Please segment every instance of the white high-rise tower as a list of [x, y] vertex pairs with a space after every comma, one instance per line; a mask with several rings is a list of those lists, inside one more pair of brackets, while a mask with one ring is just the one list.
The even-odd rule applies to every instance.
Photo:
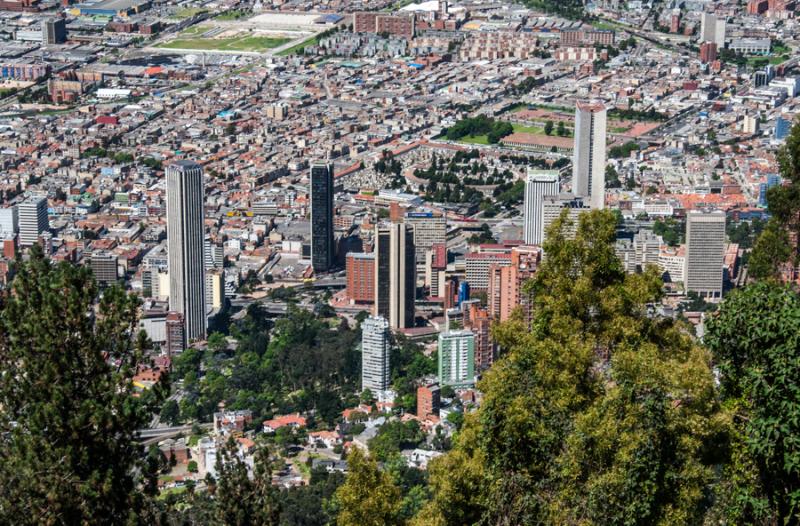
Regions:
[[185, 336], [187, 340], [204, 338], [207, 324], [205, 300], [204, 231], [204, 191], [202, 167], [197, 163], [189, 161], [179, 161], [166, 168], [167, 196], [167, 214], [168, 258], [170, 289], [170, 309], [183, 315], [185, 322]]
[[390, 368], [390, 360], [389, 323], [385, 318], [378, 316], [365, 318], [361, 326], [362, 332], [362, 389], [369, 389], [375, 394], [388, 389], [391, 381]]
[[552, 171], [528, 169], [524, 197], [524, 240], [526, 244], [541, 244], [543, 240], [543, 201], [545, 196], [559, 195], [559, 171]]
[[578, 103], [576, 108], [572, 190], [574, 196], [586, 198], [592, 209], [604, 209], [605, 191], [606, 139], [606, 107], [601, 103]]

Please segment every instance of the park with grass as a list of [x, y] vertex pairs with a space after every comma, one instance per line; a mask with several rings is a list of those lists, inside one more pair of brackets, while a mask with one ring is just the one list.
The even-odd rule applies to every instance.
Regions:
[[167, 49], [178, 49], [216, 51], [263, 52], [280, 46], [290, 42], [290, 38], [278, 36], [269, 36], [252, 32], [236, 32], [232, 34], [228, 31], [213, 36], [214, 26], [199, 25], [188, 28], [179, 34], [175, 39], [160, 44], [156, 47]]

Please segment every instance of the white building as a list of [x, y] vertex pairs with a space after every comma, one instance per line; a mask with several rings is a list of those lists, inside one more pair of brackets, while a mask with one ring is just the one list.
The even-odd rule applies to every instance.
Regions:
[[709, 13], [703, 13], [701, 20], [700, 42], [711, 42], [716, 44], [718, 49], [724, 48], [726, 33], [726, 21], [724, 18], [720, 19], [716, 15]]
[[474, 385], [474, 364], [475, 336], [470, 330], [459, 330], [440, 333], [438, 341], [438, 375], [441, 385], [449, 385], [457, 387], [466, 387]]
[[558, 171], [551, 171], [528, 169], [524, 197], [524, 239], [526, 244], [533, 244], [540, 245], [544, 238], [542, 209], [544, 197], [559, 194], [560, 188]]
[[12, 206], [7, 208], [0, 208], [0, 234], [12, 234], [18, 232], [18, 211], [16, 206]]
[[605, 195], [606, 139], [606, 128], [607, 114], [605, 106], [601, 103], [578, 103], [576, 107], [575, 133], [573, 159], [573, 172], [572, 187], [573, 195], [585, 198], [592, 209], [604, 209]]
[[543, 221], [543, 230], [546, 239], [547, 231], [552, 223], [558, 219], [564, 209], [569, 209], [568, 217], [572, 224], [565, 232], [567, 236], [574, 236], [578, 225], [580, 214], [591, 209], [582, 198], [576, 198], [569, 194], [560, 194], [557, 196], [545, 196], [542, 207]]
[[706, 298], [721, 298], [723, 287], [723, 263], [724, 259], [726, 214], [720, 210], [694, 210], [687, 213], [686, 234], [686, 260], [685, 283], [687, 292], [694, 291]]
[[365, 319], [361, 325], [362, 331], [362, 389], [369, 389], [375, 394], [388, 389], [391, 381], [390, 366], [390, 338], [389, 323], [385, 318], [378, 316], [372, 316]]
[[204, 191], [202, 167], [197, 163], [189, 161], [179, 161], [166, 168], [167, 192], [167, 232], [170, 291], [170, 309], [184, 315], [185, 323], [185, 332], [187, 340], [204, 338], [207, 324], [205, 300], [206, 294], [204, 255]]
[[31, 246], [37, 243], [40, 235], [49, 229], [49, 224], [47, 206], [47, 199], [43, 197], [31, 197], [19, 205], [18, 209], [19, 231], [19, 242], [20, 246]]

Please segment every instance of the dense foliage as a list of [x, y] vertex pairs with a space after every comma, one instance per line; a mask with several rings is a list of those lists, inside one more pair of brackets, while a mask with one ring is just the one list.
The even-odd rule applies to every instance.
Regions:
[[695, 524], [708, 506], [705, 492], [714, 479], [716, 445], [726, 430], [716, 400], [708, 353], [696, 345], [681, 325], [647, 316], [646, 304], [659, 299], [661, 284], [656, 272], [627, 276], [612, 249], [616, 220], [611, 212], [592, 212], [581, 217], [574, 240], [561, 233], [566, 217], [553, 226], [545, 247], [548, 254], [533, 285], [535, 317], [529, 330], [519, 318], [499, 326], [494, 334], [506, 353], [479, 383], [485, 397], [479, 410], [467, 416], [453, 451], [431, 463], [430, 475], [433, 497], [416, 519], [418, 524]]
[[0, 524], [104, 524], [149, 523], [147, 497], [155, 492], [155, 470], [143, 458], [135, 439], [137, 430], [145, 426], [160, 397], [160, 388], [139, 400], [135, 399], [132, 378], [142, 363], [142, 339], [135, 339], [138, 301], [117, 287], [108, 288], [98, 300], [99, 291], [88, 268], [79, 268], [67, 263], [52, 264], [35, 248], [29, 261], [21, 264], [11, 289], [0, 298], [0, 484]]
[[502, 138], [513, 133], [513, 127], [510, 123], [503, 121], [497, 121], [485, 115], [477, 115], [479, 116], [464, 119], [447, 129], [445, 135], [448, 140], [456, 141], [465, 137], [475, 137], [483, 135], [487, 135], [487, 141], [491, 144], [495, 144]]

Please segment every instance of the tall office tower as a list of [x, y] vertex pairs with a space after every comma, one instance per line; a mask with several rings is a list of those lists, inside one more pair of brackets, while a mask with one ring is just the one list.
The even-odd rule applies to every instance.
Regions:
[[560, 190], [558, 171], [549, 171], [528, 169], [524, 197], [524, 239], [526, 244], [535, 244], [539, 245], [543, 242], [542, 215], [542, 204], [545, 196], [558, 195]]
[[19, 242], [20, 246], [31, 246], [37, 243], [41, 234], [49, 229], [49, 224], [47, 206], [47, 200], [43, 197], [31, 197], [18, 206], [19, 230]]
[[436, 216], [429, 212], [411, 212], [406, 215], [405, 222], [414, 228], [414, 243], [418, 262], [424, 261], [426, 252], [431, 249], [436, 244], [446, 243], [447, 239], [447, 233], [446, 220], [445, 216], [441, 215]]
[[183, 314], [185, 325], [185, 339], [204, 339], [207, 325], [205, 298], [204, 231], [204, 191], [202, 167], [197, 163], [189, 161], [179, 161], [166, 168], [167, 196], [167, 214], [168, 258], [170, 290], [169, 295], [170, 309]]
[[458, 387], [468, 387], [474, 385], [475, 365], [474, 367], [475, 338], [474, 334], [468, 330], [441, 332], [438, 339], [438, 375], [440, 384]]
[[415, 315], [416, 272], [415, 249], [413, 238], [413, 229], [401, 222], [388, 225], [381, 225], [377, 227], [375, 238], [375, 314], [387, 318], [392, 329], [397, 329], [413, 327]]
[[65, 42], [67, 37], [66, 21], [64, 19], [56, 18], [53, 18], [42, 21], [41, 25], [42, 29], [42, 43], [46, 45], [59, 44]]
[[723, 270], [725, 238], [726, 215], [722, 210], [692, 210], [687, 214], [686, 233], [686, 258], [685, 285], [686, 291], [693, 291], [707, 298], [721, 298], [723, 289]]
[[606, 107], [601, 103], [578, 103], [576, 108], [572, 187], [573, 195], [585, 198], [592, 209], [604, 209], [605, 191], [606, 143]]
[[96, 253], [91, 256], [90, 265], [96, 281], [103, 287], [110, 286], [117, 282], [118, 276], [118, 259], [116, 255], [109, 253]]
[[311, 168], [311, 247], [312, 267], [315, 272], [327, 272], [332, 268], [334, 260], [334, 225], [333, 218], [334, 168], [332, 164], [315, 163]]
[[362, 389], [369, 389], [375, 394], [380, 391], [384, 391], [389, 388], [391, 379], [390, 368], [390, 337], [389, 325], [386, 319], [379, 316], [375, 317], [371, 316], [365, 319], [361, 326], [362, 330]]
[[550, 226], [555, 220], [559, 218], [564, 209], [569, 209], [568, 216], [572, 224], [565, 231], [565, 235], [570, 236], [574, 236], [577, 229], [580, 216], [583, 212], [589, 211], [590, 207], [586, 205], [584, 199], [580, 198], [575, 198], [568, 194], [559, 194], [559, 196], [548, 196], [544, 198], [543, 207], [543, 229], [545, 237]]
[[7, 208], [0, 208], [0, 233], [5, 234], [15, 234], [18, 230], [18, 211], [16, 206], [12, 206]]

